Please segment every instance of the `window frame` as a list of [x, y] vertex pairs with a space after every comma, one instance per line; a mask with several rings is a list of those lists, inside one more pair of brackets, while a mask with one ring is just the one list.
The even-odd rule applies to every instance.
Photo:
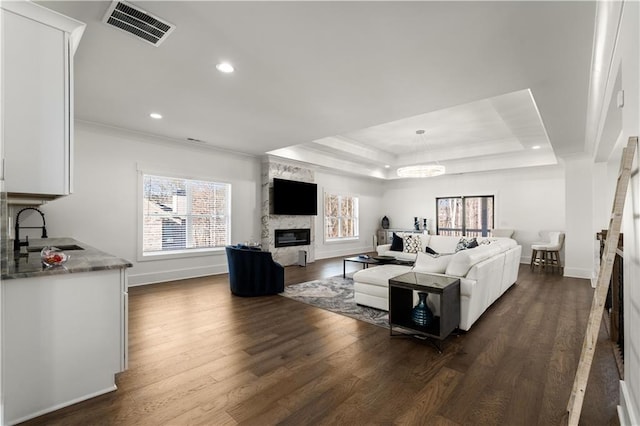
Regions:
[[[232, 191], [233, 187], [230, 182], [216, 179], [209, 177], [187, 175], [179, 173], [145, 168], [138, 168], [137, 203], [138, 207], [137, 216], [137, 261], [141, 262], [159, 260], [189, 258], [212, 255], [220, 255], [225, 254], [225, 245], [229, 245], [231, 240], [232, 218]], [[226, 185], [228, 189], [226, 204], [227, 204], [227, 220], [226, 241], [224, 245], [219, 247], [195, 248], [190, 248], [150, 253], [144, 253], [144, 175], [155, 176], [170, 179], [178, 179], [209, 182], [219, 184]]]
[[[495, 228], [496, 216], [496, 195], [466, 195], [464, 196], [452, 196], [436, 197], [435, 203], [436, 213], [435, 215], [436, 235], [441, 235], [441, 231], [451, 231], [455, 232], [460, 231], [462, 236], [468, 236], [467, 231], [478, 232], [482, 238], [490, 237], [492, 232]], [[492, 200], [493, 213], [491, 222], [487, 228], [487, 235], [482, 235], [483, 229], [468, 228], [466, 225], [466, 204], [464, 200], [468, 198], [483, 198]], [[462, 228], [441, 228], [439, 221], [439, 200], [443, 199], [460, 199], [462, 210], [461, 214], [462, 220]]]
[[[323, 193], [322, 203], [323, 213], [323, 242], [332, 244], [336, 243], [356, 241], [360, 239], [360, 225], [359, 210], [360, 197], [355, 194], [348, 194], [324, 190]], [[327, 233], [327, 215], [326, 202], [327, 196], [334, 196], [342, 198], [350, 198], [356, 200], [356, 217], [351, 219], [355, 221], [354, 229], [357, 235], [344, 237], [328, 238]], [[340, 221], [343, 219], [339, 215], [338, 220], [338, 229], [340, 229]]]

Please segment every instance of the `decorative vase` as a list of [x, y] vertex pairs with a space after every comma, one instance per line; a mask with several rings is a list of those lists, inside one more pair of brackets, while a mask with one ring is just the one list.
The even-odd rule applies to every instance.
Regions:
[[388, 220], [387, 216], [384, 216], [381, 223], [382, 229], [388, 229], [389, 227], [389, 218]]
[[422, 292], [418, 292], [419, 301], [417, 305], [412, 309], [411, 314], [412, 321], [416, 324], [420, 326], [427, 327], [432, 323], [433, 319], [433, 314], [429, 308], [427, 304], [427, 299], [428, 293]]
[[427, 220], [425, 217], [423, 220], [423, 229], [425, 232], [428, 228], [427, 227]]
[[419, 222], [418, 217], [414, 217], [414, 227], [416, 231], [419, 231], [419, 226], [420, 226]]

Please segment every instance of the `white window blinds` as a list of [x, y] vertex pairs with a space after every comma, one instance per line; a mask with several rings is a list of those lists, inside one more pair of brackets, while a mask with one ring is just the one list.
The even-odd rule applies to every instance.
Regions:
[[229, 243], [230, 225], [230, 193], [231, 189], [229, 184], [143, 174], [143, 254], [223, 247]]

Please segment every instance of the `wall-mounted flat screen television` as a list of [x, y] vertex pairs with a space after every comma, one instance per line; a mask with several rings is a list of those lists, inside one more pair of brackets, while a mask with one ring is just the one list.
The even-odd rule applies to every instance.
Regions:
[[273, 214], [288, 215], [317, 215], [317, 184], [311, 183], [274, 178], [273, 181]]

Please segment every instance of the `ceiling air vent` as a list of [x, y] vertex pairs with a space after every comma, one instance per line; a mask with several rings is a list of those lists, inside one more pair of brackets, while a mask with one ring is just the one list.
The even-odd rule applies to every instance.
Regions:
[[140, 39], [157, 47], [162, 43], [175, 28], [175, 26], [129, 3], [122, 1], [114, 1], [108, 9], [103, 19], [103, 22], [135, 36]]

